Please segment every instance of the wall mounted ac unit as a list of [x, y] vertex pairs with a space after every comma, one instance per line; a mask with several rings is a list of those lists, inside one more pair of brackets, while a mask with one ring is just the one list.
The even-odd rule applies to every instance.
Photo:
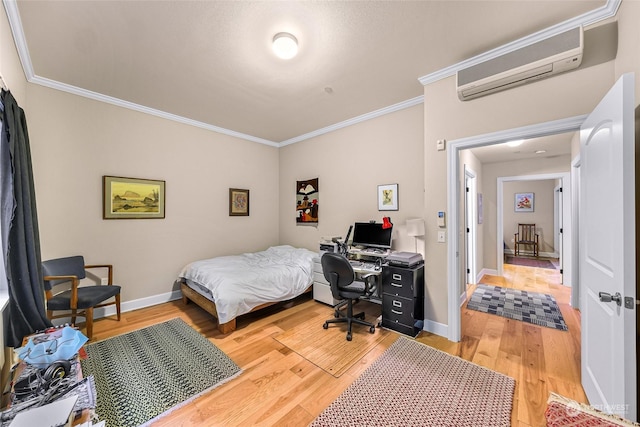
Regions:
[[459, 99], [464, 101], [542, 79], [577, 68], [582, 63], [583, 47], [583, 27], [577, 27], [527, 46], [464, 69], [457, 71], [457, 90]]

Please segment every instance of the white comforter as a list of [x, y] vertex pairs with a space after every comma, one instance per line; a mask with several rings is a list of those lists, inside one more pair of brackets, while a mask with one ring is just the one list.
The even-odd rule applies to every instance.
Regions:
[[232, 256], [226, 256], [192, 262], [183, 268], [178, 277], [197, 283], [210, 291], [219, 317], [219, 323], [226, 323], [240, 315], [247, 313], [257, 306], [267, 302], [276, 302], [291, 299], [301, 294], [311, 285], [313, 278], [313, 259], [318, 254], [305, 249], [285, 245], [271, 247], [265, 251]]

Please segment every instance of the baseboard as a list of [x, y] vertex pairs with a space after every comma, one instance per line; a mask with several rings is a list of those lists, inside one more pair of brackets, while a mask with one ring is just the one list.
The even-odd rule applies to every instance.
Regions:
[[[179, 299], [182, 297], [180, 290], [176, 290], [171, 292], [161, 294], [134, 300], [121, 303], [121, 312], [126, 312], [149, 307], [160, 304]], [[116, 309], [114, 305], [98, 308], [94, 310], [94, 320], [97, 319], [109, 316], [116, 315]], [[60, 325], [70, 322], [70, 318], [59, 318], [51, 322], [55, 325]]]
[[[559, 258], [559, 254], [556, 252], [539, 252], [538, 256], [540, 257], [553, 258]], [[515, 256], [515, 254], [513, 250], [509, 249], [508, 250], [504, 250], [504, 254], [506, 255]], [[521, 249], [521, 255], [528, 256], [533, 256], [533, 252], [531, 251], [522, 251]]]
[[459, 298], [459, 307], [462, 307], [466, 301], [467, 297], [467, 295], [466, 291], [462, 293], [461, 294]]
[[425, 319], [424, 324], [423, 330], [448, 339], [448, 325]]
[[478, 274], [476, 279], [476, 283], [479, 283], [484, 275], [492, 275], [497, 276], [498, 274], [497, 270], [493, 269], [491, 269], [483, 268]]

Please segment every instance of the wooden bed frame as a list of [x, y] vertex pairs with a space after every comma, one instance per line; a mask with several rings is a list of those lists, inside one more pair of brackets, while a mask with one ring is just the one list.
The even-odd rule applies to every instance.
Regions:
[[[186, 283], [182, 282], [181, 283], [182, 300], [184, 304], [188, 304], [191, 301], [212, 315], [218, 320], [219, 318], [216, 308], [215, 303], [191, 288]], [[218, 322], [218, 329], [223, 334], [227, 334], [233, 332], [236, 328], [236, 317], [230, 321], [222, 324]], [[284, 301], [280, 301], [278, 302], [271, 302], [262, 304], [252, 309], [250, 313], [279, 303]], [[312, 291], [313, 285], [311, 285], [302, 293], [304, 294]]]

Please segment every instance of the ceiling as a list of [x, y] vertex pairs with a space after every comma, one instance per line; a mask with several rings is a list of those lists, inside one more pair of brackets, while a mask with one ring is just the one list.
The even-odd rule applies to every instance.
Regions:
[[[237, 133], [242, 137], [276, 145], [397, 104], [421, 102], [424, 90], [418, 79], [605, 5], [606, 1], [569, 0], [443, 1], [111, 1], [3, 1], [16, 4], [33, 76], [84, 93], [97, 94], [183, 118], [194, 123]], [[269, 46], [274, 35], [283, 31], [294, 33], [299, 42], [299, 55], [291, 60], [282, 60], [274, 56]], [[11, 22], [15, 37], [15, 18]]]
[[552, 158], [571, 154], [571, 140], [574, 133], [562, 133], [543, 137], [524, 140], [521, 145], [514, 147], [510, 147], [505, 143], [485, 146], [469, 149], [478, 159], [482, 164], [487, 163], [504, 162], [527, 159], [540, 158]]

